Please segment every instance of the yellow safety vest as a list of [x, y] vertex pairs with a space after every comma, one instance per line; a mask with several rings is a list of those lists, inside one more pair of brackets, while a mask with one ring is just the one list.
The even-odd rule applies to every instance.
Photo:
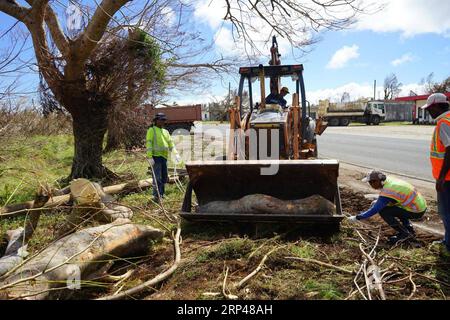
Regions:
[[162, 129], [156, 126], [153, 126], [148, 129], [146, 137], [146, 141], [147, 155], [150, 158], [154, 156], [159, 157], [163, 157], [168, 160], [169, 154], [174, 148], [174, 144], [169, 132], [165, 129]]
[[395, 200], [396, 202], [395, 206], [405, 209], [407, 211], [414, 213], [421, 213], [427, 210], [427, 206], [426, 202], [423, 197], [415, 188], [415, 187], [408, 183], [399, 179], [387, 178], [383, 187], [381, 191], [380, 196], [386, 197]]

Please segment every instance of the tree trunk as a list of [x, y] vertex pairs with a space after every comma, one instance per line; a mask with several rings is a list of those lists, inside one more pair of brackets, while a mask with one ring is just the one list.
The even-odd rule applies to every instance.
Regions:
[[108, 107], [104, 106], [100, 107], [92, 105], [84, 108], [79, 108], [80, 112], [72, 112], [73, 122], [74, 146], [74, 156], [70, 178], [74, 179], [77, 178], [100, 179], [111, 178], [113, 173], [103, 166], [102, 161], [103, 141], [107, 128], [107, 113]]

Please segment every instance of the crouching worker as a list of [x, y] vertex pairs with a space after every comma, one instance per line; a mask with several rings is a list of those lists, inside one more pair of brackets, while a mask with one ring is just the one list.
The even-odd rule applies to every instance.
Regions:
[[367, 219], [379, 213], [384, 221], [398, 233], [389, 239], [389, 244], [395, 244], [399, 241], [406, 239], [415, 237], [415, 232], [410, 220], [414, 220], [422, 218], [428, 208], [425, 200], [421, 194], [410, 184], [399, 179], [395, 179], [387, 176], [381, 172], [377, 171], [372, 171], [361, 181], [368, 182], [373, 189], [380, 190], [380, 196], [373, 206], [367, 211], [356, 216], [349, 218], [351, 222]]
[[146, 141], [147, 154], [150, 167], [149, 171], [152, 176], [153, 182], [153, 200], [159, 204], [161, 199], [164, 197], [165, 189], [165, 185], [168, 181], [167, 159], [172, 151], [175, 155], [176, 162], [179, 163], [181, 158], [178, 154], [171, 136], [169, 132], [164, 127], [168, 117], [163, 113], [157, 113], [154, 118], [152, 127], [147, 130]]

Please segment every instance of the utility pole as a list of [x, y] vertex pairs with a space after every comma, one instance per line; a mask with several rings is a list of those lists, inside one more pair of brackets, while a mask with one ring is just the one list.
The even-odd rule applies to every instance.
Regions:
[[377, 82], [378, 81], [374, 80], [374, 97], [373, 95], [374, 99], [375, 100], [376, 100], [376, 96]]

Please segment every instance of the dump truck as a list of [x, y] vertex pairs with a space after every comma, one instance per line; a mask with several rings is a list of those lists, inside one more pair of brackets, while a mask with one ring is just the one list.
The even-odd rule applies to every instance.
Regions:
[[194, 127], [194, 121], [202, 121], [202, 116], [201, 105], [181, 106], [171, 106], [155, 107], [151, 105], [145, 105], [146, 116], [149, 120], [151, 122], [155, 114], [160, 112], [165, 113], [168, 119], [166, 124], [166, 128], [171, 134], [177, 130], [180, 129], [190, 132], [191, 128]]
[[328, 124], [330, 126], [348, 126], [353, 122], [364, 123], [368, 125], [378, 125], [386, 119], [384, 104], [374, 101], [362, 101], [347, 103], [330, 103], [329, 100], [321, 100], [319, 103], [319, 113]]
[[[337, 230], [343, 218], [338, 184], [339, 164], [338, 160], [319, 160], [316, 135], [322, 134], [327, 128], [322, 119], [314, 120], [308, 113], [303, 73], [304, 69], [303, 65], [280, 65], [276, 39], [274, 39], [271, 52], [272, 59], [268, 66], [253, 66], [239, 68], [240, 78], [238, 93], [234, 105], [229, 109], [230, 121], [229, 147], [225, 158], [214, 161], [194, 161], [186, 163], [189, 179], [180, 215], [189, 222], [216, 221], [248, 223], [279, 223], [316, 225], [315, 230]], [[270, 84], [270, 92], [276, 94], [280, 92], [282, 78], [293, 81], [296, 89], [292, 97], [292, 106], [284, 109], [278, 104], [266, 104], [266, 79]], [[249, 95], [249, 106], [243, 107], [244, 84]], [[259, 99], [254, 93], [253, 81], [259, 81]], [[194, 206], [192, 198], [195, 193], [198, 205]]]

